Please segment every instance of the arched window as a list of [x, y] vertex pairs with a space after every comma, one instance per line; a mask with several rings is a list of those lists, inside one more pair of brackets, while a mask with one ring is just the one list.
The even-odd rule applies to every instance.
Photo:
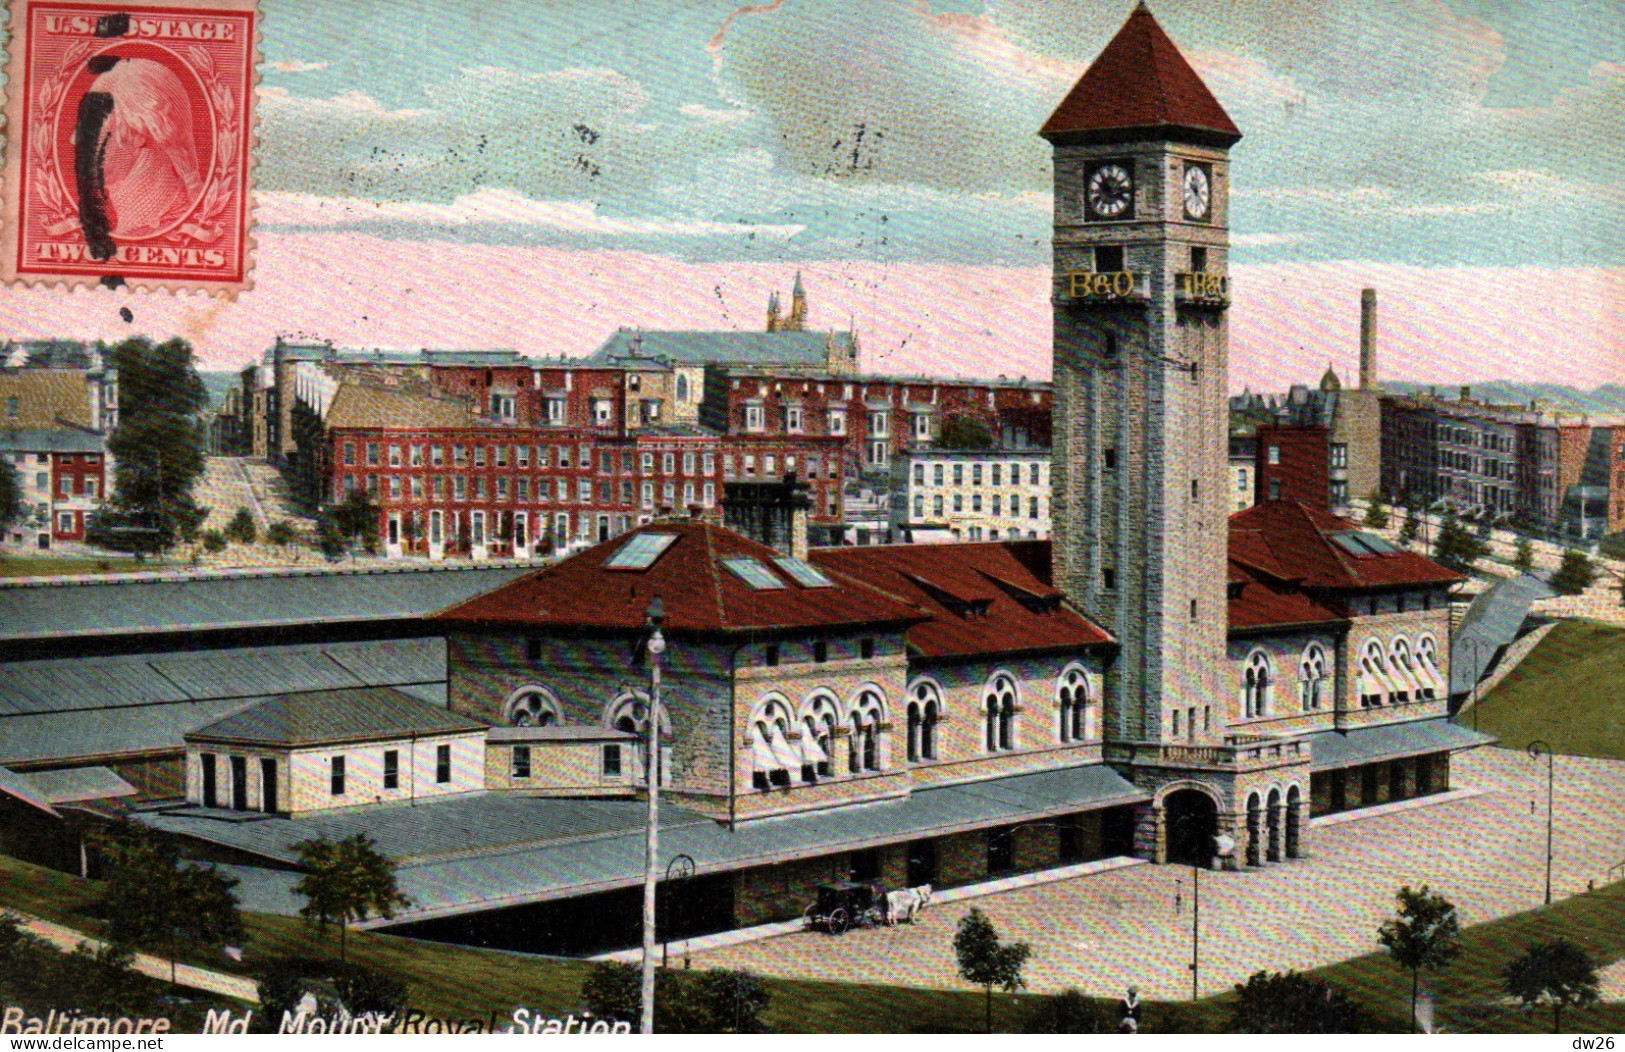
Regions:
[[1318, 643], [1312, 643], [1304, 650], [1300, 663], [1300, 693], [1303, 712], [1319, 710], [1323, 705], [1326, 688], [1328, 662], [1323, 647]]
[[687, 402], [689, 395], [689, 384], [687, 375], [679, 371], [677, 375], [675, 383], [675, 399], [679, 402]]
[[1393, 690], [1381, 642], [1370, 640], [1364, 644], [1361, 653], [1358, 689], [1362, 707], [1381, 706]]
[[1255, 650], [1249, 657], [1245, 666], [1243, 683], [1244, 703], [1244, 715], [1249, 718], [1260, 716], [1268, 713], [1273, 684], [1273, 676], [1268, 655], [1261, 650]]
[[1080, 666], [1071, 666], [1063, 672], [1058, 690], [1058, 737], [1061, 742], [1081, 742], [1090, 740], [1095, 736], [1094, 715], [1086, 672]]
[[791, 784], [791, 771], [801, 771], [803, 756], [789, 743], [792, 728], [796, 728], [795, 734], [799, 739], [799, 730], [787, 702], [782, 697], [770, 696], [758, 703], [750, 719], [749, 735], [752, 752], [752, 777], [754, 789], [766, 789], [771, 786], [786, 787]]
[[503, 708], [503, 717], [506, 723], [515, 726], [547, 726], [558, 725], [564, 722], [560, 705], [551, 691], [544, 687], [531, 685], [522, 688], [509, 697]]
[[1392, 642], [1390, 648], [1390, 671], [1396, 687], [1394, 698], [1395, 703], [1404, 703], [1411, 700], [1412, 691], [1419, 690], [1419, 683], [1413, 663], [1409, 641], [1402, 637], [1397, 637]]
[[881, 767], [880, 746], [880, 726], [884, 719], [884, 703], [876, 690], [866, 688], [860, 693], [849, 714], [850, 732], [849, 750], [851, 771], [879, 771]]
[[1436, 698], [1439, 687], [1444, 684], [1438, 665], [1436, 640], [1430, 635], [1421, 635], [1417, 641], [1416, 659], [1420, 682], [1419, 698], [1428, 699]]
[[984, 700], [984, 709], [986, 717], [986, 729], [987, 751], [992, 752], [1013, 750], [1016, 746], [1017, 691], [1014, 680], [1006, 674], [1001, 673], [994, 676], [988, 685]]
[[[942, 717], [942, 707], [940, 691], [934, 683], [922, 680], [915, 683], [909, 693], [911, 730], [910, 753], [911, 759], [933, 760], [938, 759], [938, 726]], [[917, 748], [913, 738], [913, 719], [918, 712], [918, 735]]]
[[813, 782], [819, 777], [830, 777], [833, 773], [833, 754], [834, 732], [840, 721], [837, 701], [833, 696], [820, 693], [809, 698], [802, 708], [803, 735], [802, 740], [802, 773], [804, 781]]
[[[634, 747], [639, 770], [647, 772], [646, 743], [649, 697], [646, 691], [639, 689], [617, 695], [604, 709], [603, 726], [640, 736]], [[664, 741], [672, 737], [669, 713], [662, 704], [659, 717], [659, 736]], [[669, 746], [661, 744], [662, 761], [659, 776], [662, 786], [669, 782]], [[637, 781], [641, 784], [647, 775], [639, 775]]]

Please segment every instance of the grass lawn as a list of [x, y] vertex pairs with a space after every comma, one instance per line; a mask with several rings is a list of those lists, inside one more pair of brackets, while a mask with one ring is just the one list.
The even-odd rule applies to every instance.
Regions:
[[[1442, 975], [1424, 974], [1423, 983], [1437, 995], [1437, 1022], [1452, 1032], [1540, 1032], [1550, 1028], [1550, 1013], [1529, 1015], [1500, 1004], [1501, 969], [1533, 940], [1566, 937], [1603, 963], [1625, 958], [1625, 883], [1618, 883], [1535, 910], [1466, 929], [1461, 957]], [[579, 1009], [579, 986], [591, 966], [587, 962], [526, 956], [419, 941], [373, 932], [350, 932], [349, 957], [401, 976], [408, 984], [411, 1005], [436, 1017], [486, 1020], [494, 1010], [501, 1025], [516, 1004], [554, 1015]], [[973, 1033], [982, 1031], [984, 1002], [981, 991], [921, 989], [765, 978], [771, 997], [765, 1022], [779, 1032], [856, 1033]], [[87, 913], [96, 884], [0, 855], [0, 903], [97, 934], [102, 925]], [[1314, 974], [1340, 986], [1369, 1008], [1385, 1030], [1408, 1030], [1410, 978], [1381, 951], [1316, 970]], [[320, 953], [321, 937], [301, 920], [245, 913], [250, 936], [242, 964], [209, 951], [182, 955], [182, 959], [221, 971], [247, 974], [260, 962], [283, 955]], [[1194, 1002], [1147, 1002], [1141, 1015], [1145, 1032], [1222, 1032], [1228, 1027], [1231, 995], [1224, 993]], [[1607, 1004], [1565, 1013], [1565, 1028], [1572, 1032], [1625, 1032], [1625, 1004]], [[1039, 997], [995, 993], [994, 1029], [1020, 1032], [1043, 1002]], [[330, 930], [324, 945], [336, 955], [338, 942]]]
[[1508, 746], [1519, 747], [1534, 739], [1546, 739], [1558, 753], [1618, 759], [1625, 758], [1625, 629], [1595, 621], [1575, 620], [1558, 622], [1526, 658], [1479, 702], [1478, 725], [1482, 731], [1498, 735]]
[[0, 554], [0, 577], [49, 576], [113, 573], [145, 572], [173, 568], [179, 565], [171, 562], [149, 559], [139, 563], [132, 559], [121, 557], [92, 558], [84, 557], [59, 557]]

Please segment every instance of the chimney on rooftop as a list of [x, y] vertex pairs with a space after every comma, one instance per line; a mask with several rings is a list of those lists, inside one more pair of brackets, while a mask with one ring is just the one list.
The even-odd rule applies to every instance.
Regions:
[[1364, 390], [1376, 390], [1381, 388], [1378, 378], [1378, 325], [1377, 292], [1375, 288], [1364, 288], [1361, 294], [1360, 378], [1360, 387]]
[[1471, 386], [1465, 384], [1460, 386], [1459, 396], [1461, 401], [1464, 402], [1470, 401], [1471, 397]]

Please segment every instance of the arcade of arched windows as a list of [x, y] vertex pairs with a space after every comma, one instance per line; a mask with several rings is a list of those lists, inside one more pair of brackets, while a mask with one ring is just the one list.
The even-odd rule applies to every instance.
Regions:
[[1308, 795], [1298, 784], [1289, 784], [1284, 790], [1279, 786], [1249, 793], [1245, 807], [1243, 856], [1247, 865], [1252, 866], [1302, 857], [1302, 833], [1309, 816]]
[[1377, 638], [1366, 638], [1358, 647], [1356, 690], [1362, 709], [1430, 700], [1440, 697], [1446, 687], [1438, 662], [1438, 643], [1431, 633], [1422, 633], [1413, 639], [1399, 634], [1386, 642]]
[[1100, 706], [1091, 689], [1086, 669], [1074, 663], [1064, 670], [1058, 681], [1056, 698], [1057, 720], [1057, 739], [1064, 744], [1096, 741], [1100, 733]]
[[984, 732], [985, 751], [989, 753], [1012, 751], [1018, 747], [1018, 718], [1020, 710], [1019, 694], [1015, 678], [1006, 672], [997, 672], [990, 678], [983, 690], [982, 709], [984, 720]]
[[886, 739], [889, 727], [886, 697], [880, 688], [871, 684], [859, 688], [845, 703], [829, 689], [820, 688], [809, 694], [798, 709], [779, 692], [765, 694], [753, 708], [745, 729], [754, 789], [785, 788], [798, 783], [811, 784], [841, 775], [878, 772], [887, 768]]

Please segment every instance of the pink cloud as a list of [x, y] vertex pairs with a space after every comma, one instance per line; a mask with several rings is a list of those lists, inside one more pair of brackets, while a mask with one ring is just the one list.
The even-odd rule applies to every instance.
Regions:
[[[530, 355], [587, 354], [617, 327], [760, 329], [769, 293], [788, 294], [795, 264], [688, 263], [653, 254], [399, 241], [344, 232], [262, 233], [254, 289], [234, 301], [98, 290], [15, 289], [0, 291], [0, 331], [12, 337], [118, 338], [133, 333], [191, 339], [205, 368], [234, 369], [256, 358], [278, 333], [320, 337], [346, 346], [512, 347]], [[1547, 380], [1588, 387], [1625, 377], [1625, 269], [1425, 268], [1353, 263], [1238, 266], [1231, 312], [1231, 387], [1270, 390], [1317, 379], [1330, 360], [1346, 378], [1356, 374], [1360, 287], [1378, 287], [1382, 312], [1382, 363], [1385, 377], [1450, 382], [1493, 379]], [[968, 376], [1049, 376], [1051, 331], [1046, 272], [1040, 269], [832, 261], [801, 265], [816, 328], [858, 328], [868, 370]], [[117, 312], [127, 305], [136, 318], [127, 326]]]

